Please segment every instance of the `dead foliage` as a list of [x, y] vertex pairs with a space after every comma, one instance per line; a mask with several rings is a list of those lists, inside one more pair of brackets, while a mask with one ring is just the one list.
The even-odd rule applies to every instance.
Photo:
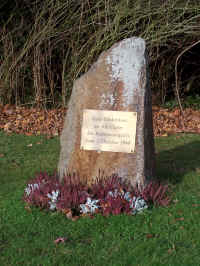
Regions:
[[[33, 108], [17, 107], [13, 105], [0, 106], [0, 129], [8, 133], [13, 133], [29, 135], [46, 135], [47, 137], [51, 137], [60, 135], [63, 127], [64, 119], [67, 109], [66, 108], [48, 109]], [[177, 107], [171, 110], [157, 106], [153, 106], [153, 114], [154, 136], [167, 136], [171, 134], [182, 133], [193, 133], [200, 134], [200, 110], [195, 110], [188, 108], [184, 110], [184, 118], [181, 114], [180, 110]]]

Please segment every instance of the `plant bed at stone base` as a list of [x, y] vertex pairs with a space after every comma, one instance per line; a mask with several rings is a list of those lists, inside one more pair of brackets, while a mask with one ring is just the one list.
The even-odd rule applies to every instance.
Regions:
[[103, 178], [97, 178], [95, 183], [89, 186], [81, 182], [79, 176], [74, 174], [72, 175], [68, 174], [62, 183], [60, 183], [56, 171], [52, 176], [44, 172], [40, 172], [35, 178], [29, 181], [24, 191], [23, 199], [25, 203], [25, 208], [29, 210], [31, 206], [39, 207], [41, 210], [58, 211], [64, 214], [68, 219], [75, 220], [83, 216], [89, 216], [93, 218], [95, 214], [100, 213], [105, 216], [112, 215], [117, 215], [123, 213], [130, 215], [142, 212], [143, 210], [153, 206], [168, 206], [170, 203], [170, 199], [169, 194], [170, 190], [168, 185], [160, 183], [156, 181], [151, 181], [142, 191], [137, 188], [133, 188], [123, 180], [116, 174]]

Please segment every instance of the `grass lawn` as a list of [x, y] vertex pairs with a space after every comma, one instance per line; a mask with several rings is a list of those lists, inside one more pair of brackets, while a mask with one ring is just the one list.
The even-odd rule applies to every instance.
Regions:
[[[27, 181], [39, 171], [53, 172], [57, 165], [59, 153], [59, 138], [48, 139], [40, 136], [7, 135], [0, 131], [0, 265], [45, 265], [71, 265], [112, 265], [116, 266], [137, 265], [188, 265], [200, 265], [200, 153], [200, 135], [184, 134], [160, 138], [156, 138], [157, 164], [157, 174], [160, 179], [169, 181], [173, 189], [173, 204], [166, 208], [153, 208], [135, 216], [128, 216], [124, 215], [105, 217], [98, 215], [93, 219], [87, 218], [82, 218], [74, 222], [65, 218], [62, 214], [42, 211], [35, 208], [27, 212], [21, 199]], [[66, 237], [67, 241], [56, 245], [53, 241], [59, 237]]]

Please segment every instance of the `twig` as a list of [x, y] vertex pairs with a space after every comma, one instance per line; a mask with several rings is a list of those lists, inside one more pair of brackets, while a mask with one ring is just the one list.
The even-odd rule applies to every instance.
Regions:
[[175, 87], [177, 96], [178, 102], [181, 112], [181, 113], [184, 119], [184, 114], [180, 98], [179, 94], [178, 81], [178, 76], [177, 71], [178, 61], [183, 54], [199, 43], [200, 43], [200, 40], [198, 40], [198, 41], [194, 43], [188, 47], [183, 50], [178, 56], [176, 60], [175, 67], [175, 77], [176, 85]]

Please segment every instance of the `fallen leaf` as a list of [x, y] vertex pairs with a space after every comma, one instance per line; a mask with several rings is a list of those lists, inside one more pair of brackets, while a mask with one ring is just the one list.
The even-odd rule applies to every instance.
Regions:
[[184, 219], [184, 217], [178, 217], [180, 218], [176, 218], [175, 221], [183, 221]]
[[200, 173], [200, 168], [196, 168], [195, 171], [198, 173]]
[[[26, 134], [27, 136], [36, 135], [46, 135], [48, 139], [55, 136], [60, 135], [63, 128], [64, 120], [66, 114], [67, 108], [62, 108], [52, 109], [47, 111], [43, 109], [35, 108], [16, 107], [8, 104], [3, 107], [3, 105], [0, 105], [0, 129], [1, 129], [8, 133]], [[174, 108], [172, 111], [166, 108], [162, 108], [156, 105], [152, 105], [153, 113], [153, 117], [154, 135], [166, 137], [172, 134], [181, 133], [195, 133], [200, 134], [200, 110], [193, 110], [190, 108], [184, 109], [184, 122], [179, 108]]]
[[66, 217], [69, 219], [72, 219], [73, 216], [71, 210], [70, 211], [66, 213]]
[[31, 212], [32, 211], [30, 207], [31, 206], [26, 205], [25, 208], [27, 211]]
[[148, 234], [147, 233], [146, 238], [150, 239], [148, 238], [153, 238], [155, 236], [152, 234]]
[[27, 147], [32, 147], [34, 145], [32, 144], [28, 144]]
[[175, 249], [168, 249], [168, 253], [171, 254], [174, 250]]
[[4, 154], [1, 153], [0, 156], [0, 158], [4, 157]]
[[34, 135], [30, 132], [26, 132], [25, 135], [27, 136], [31, 136]]
[[159, 111], [160, 109], [160, 107], [156, 105], [152, 105], [152, 110], [155, 111]]
[[4, 127], [4, 131], [8, 132], [8, 131], [12, 130], [9, 128], [13, 125], [11, 124], [13, 123], [9, 122], [5, 124]]
[[53, 136], [58, 136], [59, 135], [57, 131], [56, 130], [53, 134]]
[[72, 214], [72, 210], [70, 209], [63, 209], [61, 210], [63, 214], [64, 213], [68, 219], [72, 219], [73, 215]]
[[180, 110], [179, 109], [175, 109], [174, 114], [176, 116], [180, 116]]
[[77, 216], [75, 216], [71, 218], [72, 221], [76, 221], [81, 217]]
[[191, 118], [191, 119], [195, 121], [200, 122], [200, 116], [195, 114], [193, 114]]
[[174, 244], [173, 243], [172, 248], [168, 249], [168, 252], [169, 254], [177, 250], [176, 249], [176, 248]]
[[60, 237], [55, 240], [54, 241], [55, 244], [62, 243], [64, 243], [67, 239], [68, 238]]

